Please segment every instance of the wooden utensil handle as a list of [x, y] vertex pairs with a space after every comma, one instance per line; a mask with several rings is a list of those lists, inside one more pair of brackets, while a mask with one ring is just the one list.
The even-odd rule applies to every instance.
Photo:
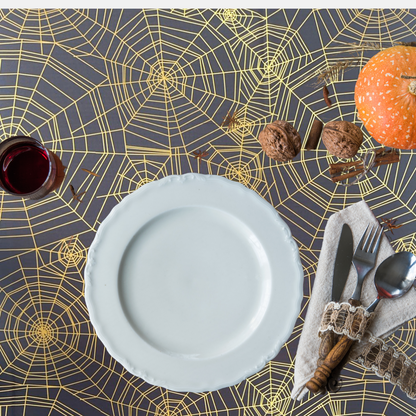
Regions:
[[356, 307], [361, 305], [361, 301], [359, 300], [355, 300], [351, 298], [348, 301], [351, 305]]
[[334, 333], [330, 330], [328, 330], [322, 334], [321, 341], [319, 349], [319, 357], [317, 361], [317, 366], [320, 367], [329, 353], [332, 349], [334, 345]]
[[[347, 357], [348, 355], [348, 351], [347, 351], [344, 357], [340, 362], [332, 371], [331, 376], [328, 380], [328, 381], [326, 385], [326, 390], [329, 391], [338, 391], [340, 387], [340, 374], [343, 368], [346, 364], [348, 361]], [[361, 305], [361, 304], [360, 300], [355, 300], [351, 298], [348, 301], [351, 305], [357, 307]], [[353, 322], [353, 326], [358, 324], [356, 323], [358, 322]], [[320, 364], [318, 359], [318, 361], [318, 367]], [[326, 353], [329, 354], [329, 352]]]
[[324, 386], [326, 385], [328, 377], [329, 377], [333, 369], [339, 364], [354, 342], [354, 340], [350, 339], [348, 336], [344, 335], [329, 353], [322, 364], [315, 372], [313, 377], [306, 384], [306, 386], [311, 392], [316, 393]]
[[[331, 350], [335, 344], [335, 335], [333, 331], [329, 330], [327, 330], [327, 331], [323, 333], [321, 337], [321, 341], [319, 349], [319, 357], [317, 361], [317, 366], [320, 367]], [[354, 306], [358, 306], [362, 303], [353, 299], [349, 299], [349, 303]]]
[[341, 389], [342, 385], [342, 381], [340, 376], [342, 370], [347, 363], [349, 358], [348, 359], [349, 354], [347, 352], [346, 354], [339, 364], [333, 369], [325, 387], [328, 392], [332, 392], [333, 393], [337, 392]]

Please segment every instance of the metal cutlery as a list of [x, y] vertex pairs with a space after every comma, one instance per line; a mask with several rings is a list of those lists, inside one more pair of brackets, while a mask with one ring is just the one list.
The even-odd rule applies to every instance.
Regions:
[[[383, 229], [379, 226], [373, 225], [368, 233], [370, 223], [366, 228], [358, 244], [353, 256], [352, 261], [357, 273], [357, 280], [356, 287], [353, 294], [349, 300], [349, 303], [354, 306], [362, 305], [360, 300], [362, 287], [365, 278], [369, 272], [375, 265], [376, 259], [380, 244]], [[339, 390], [340, 386], [340, 374], [347, 361], [348, 355], [346, 351], [344, 358], [340, 362], [333, 370], [327, 382], [326, 389], [333, 392]], [[330, 354], [328, 350], [327, 355]]]
[[369, 233], [367, 235], [368, 225], [362, 236], [354, 254], [352, 261], [357, 273], [357, 281], [355, 290], [348, 302], [354, 306], [358, 306], [361, 305], [360, 299], [363, 282], [370, 270], [374, 268], [382, 234], [383, 229], [379, 226], [372, 226]]
[[[376, 300], [371, 305], [366, 308], [367, 312], [373, 312], [381, 299], [388, 299], [393, 300], [402, 296], [411, 288], [415, 280], [416, 274], [416, 258], [412, 253], [402, 252], [393, 255], [384, 260], [377, 269], [374, 282], [378, 293]], [[312, 392], [317, 392], [326, 382], [332, 370], [341, 360], [354, 342], [355, 341], [344, 335], [328, 355], [321, 367], [316, 370], [314, 376], [305, 386]]]
[[403, 296], [410, 288], [414, 284], [416, 276], [416, 256], [412, 253], [403, 251], [403, 252], [396, 253], [385, 259], [379, 266], [377, 270], [374, 283], [377, 290], [377, 298], [366, 308], [367, 312], [373, 313], [381, 299], [394, 299]]
[[[377, 254], [379, 249], [382, 232], [382, 228], [374, 225], [367, 234], [370, 223], [365, 230], [358, 244], [353, 256], [352, 261], [357, 272], [357, 281], [355, 290], [349, 301], [350, 305], [357, 306], [361, 305], [360, 299], [363, 282], [368, 273], [375, 265]], [[331, 371], [326, 376], [324, 381], [318, 382], [312, 378], [306, 385], [307, 388], [315, 393], [321, 389], [328, 381], [327, 390], [334, 391], [338, 388], [338, 381], [339, 375], [345, 363], [343, 359], [346, 355], [353, 342], [348, 343], [351, 339], [345, 335], [338, 341], [337, 346], [342, 342], [343, 347], [342, 351], [342, 356], [336, 357], [336, 363], [334, 364], [331, 362], [333, 373], [330, 378]], [[325, 349], [326, 356], [321, 360], [322, 341], [321, 340], [320, 353], [320, 358], [318, 361], [318, 371], [327, 360], [327, 356], [332, 352]]]

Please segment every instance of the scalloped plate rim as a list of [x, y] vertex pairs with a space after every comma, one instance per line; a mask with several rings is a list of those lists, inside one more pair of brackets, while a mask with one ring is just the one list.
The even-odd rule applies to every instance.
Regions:
[[[96, 235], [90, 247], [84, 274], [85, 278], [85, 298], [91, 321], [98, 336], [103, 343], [110, 355], [130, 372], [149, 383], [175, 391], [201, 392], [217, 390], [237, 384], [259, 371], [271, 360], [276, 356], [293, 331], [300, 309], [303, 296], [303, 270], [300, 259], [298, 247], [291, 235], [289, 227], [274, 208], [254, 191], [237, 182], [231, 181], [221, 176], [190, 173], [182, 175], [171, 175], [143, 185], [138, 189], [125, 197], [121, 202], [114, 206], [111, 211], [98, 228]], [[139, 195], [149, 191], [153, 188], [163, 186], [173, 182], [183, 183], [188, 180], [215, 180], [234, 187], [254, 198], [268, 210], [273, 209], [275, 219], [283, 232], [294, 256], [293, 260], [298, 271], [298, 291], [293, 295], [293, 304], [295, 312], [292, 316], [289, 323], [287, 332], [276, 337], [274, 348], [266, 354], [258, 358], [256, 365], [246, 369], [238, 376], [224, 382], [218, 381], [210, 385], [205, 385], [195, 389], [178, 389], [174, 382], [155, 378], [134, 366], [116, 351], [107, 338], [102, 329], [99, 319], [94, 310], [92, 298], [92, 276], [96, 253], [101, 243], [101, 236], [107, 226], [123, 207]]]

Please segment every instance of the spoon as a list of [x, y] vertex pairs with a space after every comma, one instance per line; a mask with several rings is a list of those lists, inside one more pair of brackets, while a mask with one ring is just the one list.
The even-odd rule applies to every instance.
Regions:
[[[381, 299], [395, 299], [404, 295], [412, 286], [415, 281], [416, 275], [416, 256], [408, 252], [401, 252], [392, 255], [383, 261], [378, 267], [375, 277], [375, 285], [378, 293], [377, 297], [374, 301], [366, 310], [369, 312], [373, 312]], [[314, 376], [306, 383], [306, 387], [311, 391], [315, 393], [319, 391], [326, 383], [333, 369], [339, 364], [350, 348], [355, 341], [344, 335], [333, 348], [319, 368], [315, 372]]]
[[377, 269], [374, 282], [378, 293], [377, 298], [369, 306], [366, 310], [373, 313], [381, 299], [394, 299], [403, 296], [411, 287], [414, 283], [416, 275], [416, 256], [409, 252], [399, 252], [389, 257], [382, 262]]

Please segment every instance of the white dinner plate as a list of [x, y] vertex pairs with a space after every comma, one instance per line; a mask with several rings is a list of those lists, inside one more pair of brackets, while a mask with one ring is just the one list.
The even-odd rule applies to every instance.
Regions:
[[254, 192], [240, 184], [218, 176], [194, 174], [171, 176], [145, 185], [125, 198], [111, 212], [101, 225], [90, 248], [85, 273], [86, 280], [85, 297], [91, 320], [99, 337], [111, 355], [130, 372], [152, 384], [178, 391], [198, 392], [215, 390], [235, 384], [258, 371], [277, 354], [292, 332], [301, 305], [303, 275], [298, 249], [286, 224], [273, 207]]

